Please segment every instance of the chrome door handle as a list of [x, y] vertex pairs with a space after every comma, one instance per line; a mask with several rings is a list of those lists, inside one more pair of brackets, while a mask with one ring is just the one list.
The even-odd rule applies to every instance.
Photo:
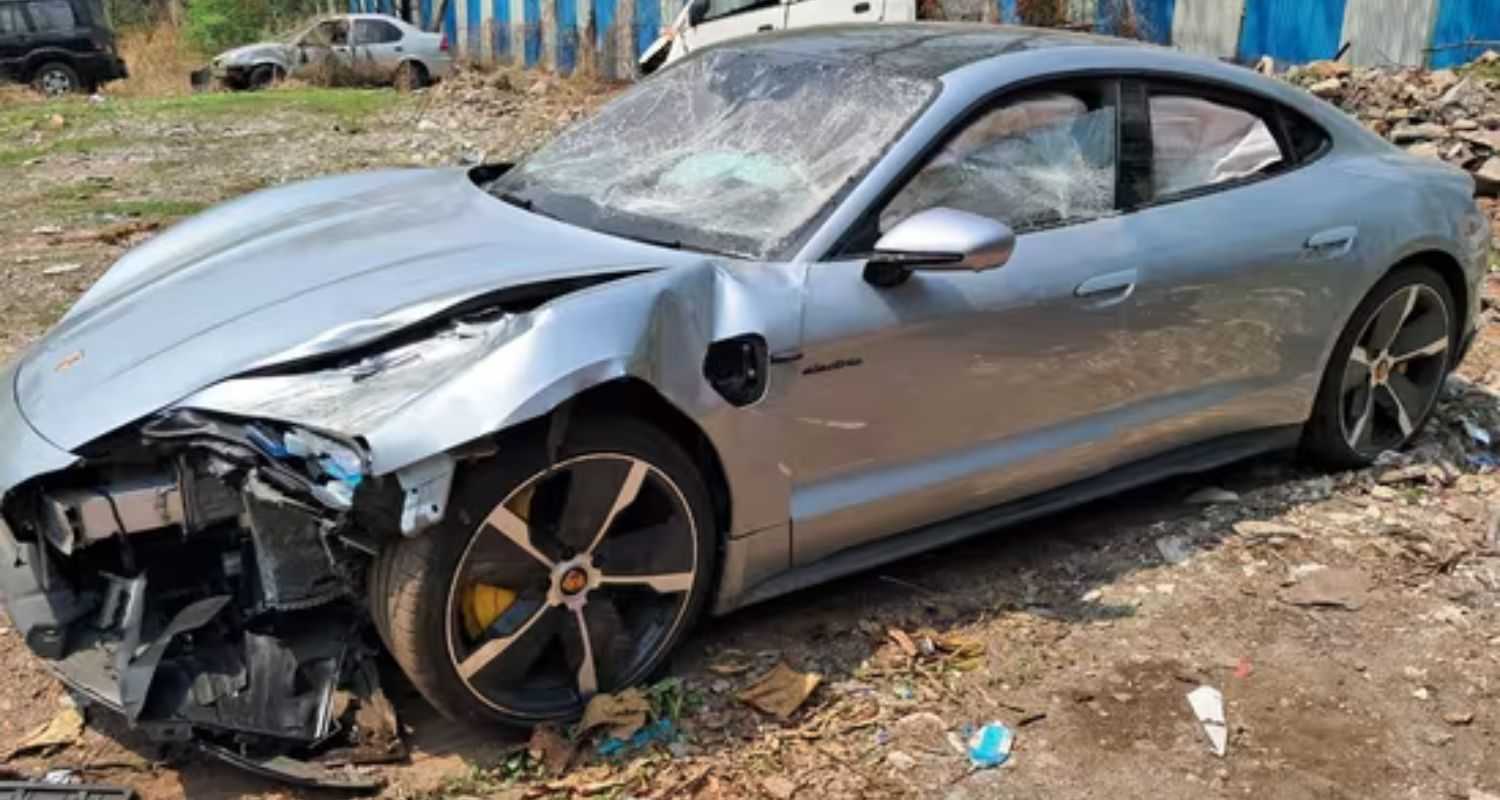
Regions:
[[769, 32], [773, 30], [774, 26], [770, 24], [766, 24], [757, 28], [757, 32]]
[[870, 2], [858, 2], [852, 6], [853, 13], [858, 14], [863, 14], [869, 12], [871, 8]]
[[1305, 242], [1303, 249], [1311, 256], [1324, 259], [1336, 259], [1344, 256], [1351, 252], [1357, 242], [1358, 228], [1351, 226], [1329, 229], [1313, 235]]
[[1075, 296], [1081, 298], [1097, 297], [1101, 295], [1120, 294], [1127, 296], [1133, 291], [1138, 278], [1138, 270], [1130, 269], [1106, 274], [1093, 277], [1078, 285], [1073, 292]]

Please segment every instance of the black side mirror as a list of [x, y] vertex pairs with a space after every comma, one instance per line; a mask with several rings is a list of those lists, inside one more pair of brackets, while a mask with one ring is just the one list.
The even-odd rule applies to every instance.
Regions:
[[688, 20], [690, 25], [695, 26], [701, 23], [705, 18], [709, 9], [708, 0], [692, 0], [688, 7]]

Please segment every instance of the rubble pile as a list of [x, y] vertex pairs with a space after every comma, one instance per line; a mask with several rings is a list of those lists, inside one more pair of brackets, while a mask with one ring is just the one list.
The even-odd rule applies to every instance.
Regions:
[[620, 86], [580, 75], [563, 77], [533, 70], [480, 68], [466, 65], [432, 88], [425, 90], [416, 127], [423, 137], [436, 139], [437, 148], [432, 154], [434, 163], [450, 163], [455, 156], [464, 161], [510, 161], [549, 140], [557, 131], [573, 121], [589, 115], [618, 90]]
[[1470, 67], [1460, 70], [1357, 68], [1333, 61], [1322, 61], [1291, 69], [1284, 78], [1341, 108], [1384, 137], [1413, 154], [1440, 159], [1473, 173], [1482, 204], [1495, 221], [1495, 237], [1500, 237], [1500, 161], [1500, 53], [1488, 51]]

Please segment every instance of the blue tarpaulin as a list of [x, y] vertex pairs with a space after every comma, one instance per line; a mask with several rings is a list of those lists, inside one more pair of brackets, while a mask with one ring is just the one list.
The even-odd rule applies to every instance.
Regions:
[[1339, 50], [1347, 0], [1247, 0], [1238, 54], [1242, 61], [1253, 61], [1268, 55], [1276, 59], [1293, 63], [1333, 58]]
[[1488, 49], [1500, 49], [1494, 43], [1500, 40], [1500, 0], [1440, 0], [1432, 44], [1430, 63], [1433, 67], [1451, 67], [1472, 61]]

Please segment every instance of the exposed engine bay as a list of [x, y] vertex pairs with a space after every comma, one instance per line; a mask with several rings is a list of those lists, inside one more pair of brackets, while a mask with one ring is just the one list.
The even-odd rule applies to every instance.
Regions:
[[388, 761], [404, 755], [393, 711], [380, 688], [374, 657], [378, 652], [363, 599], [364, 573], [380, 544], [409, 496], [394, 478], [367, 478], [366, 458], [359, 445], [321, 432], [175, 410], [92, 445], [83, 466], [8, 494], [0, 535], [0, 577], [10, 589], [9, 612], [29, 646], [74, 690], [125, 715], [131, 724], [160, 742], [192, 742], [212, 754], [296, 782], [350, 787], [348, 777], [289, 759], [295, 756], [343, 763]]

